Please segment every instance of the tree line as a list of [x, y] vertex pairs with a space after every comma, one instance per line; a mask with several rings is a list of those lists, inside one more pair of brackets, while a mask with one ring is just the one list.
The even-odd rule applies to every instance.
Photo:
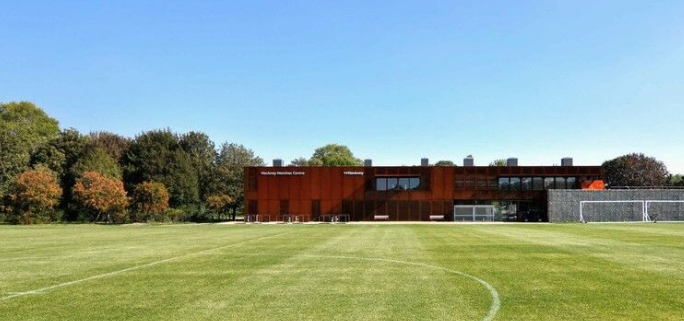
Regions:
[[202, 132], [176, 133], [168, 129], [145, 131], [132, 139], [108, 132], [81, 133], [71, 128], [60, 130], [58, 122], [33, 103], [23, 102], [0, 103], [0, 219], [12, 223], [27, 224], [57, 221], [108, 222], [114, 223], [160, 221], [206, 221], [236, 216], [241, 210], [243, 202], [243, 167], [264, 165], [263, 160], [242, 144], [224, 143], [217, 148], [208, 136]]
[[[243, 145], [226, 142], [217, 147], [207, 135], [201, 132], [175, 133], [169, 129], [153, 130], [142, 133], [131, 139], [111, 132], [96, 132], [84, 134], [72, 128], [60, 129], [58, 122], [33, 103], [23, 101], [0, 104], [0, 221], [21, 224], [43, 223], [57, 221], [105, 222], [115, 223], [161, 221], [209, 221], [227, 218], [235, 219], [243, 207], [243, 167], [248, 166], [263, 166], [265, 161]], [[663, 163], [652, 157], [636, 153], [621, 156], [603, 163], [607, 186], [684, 186], [683, 176], [670, 174]], [[310, 158], [299, 157], [291, 162], [289, 166], [358, 166], [363, 164], [345, 145], [329, 144], [315, 150]], [[434, 166], [457, 166], [450, 160], [441, 160]], [[497, 159], [489, 166], [506, 166], [505, 159]]]

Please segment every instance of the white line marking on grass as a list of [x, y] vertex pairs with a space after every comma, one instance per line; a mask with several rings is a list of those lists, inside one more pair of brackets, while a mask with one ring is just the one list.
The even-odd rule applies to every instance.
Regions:
[[42, 294], [45, 292], [37, 291], [28, 291], [26, 292], [7, 292], [7, 294], [14, 295], [19, 295], [36, 294]]
[[15, 292], [13, 294], [0, 298], [0, 302], [6, 301], [15, 298], [31, 294], [41, 294], [54, 289], [68, 286], [89, 281], [108, 277], [161, 264], [180, 260], [191, 257], [200, 255], [219, 250], [240, 245], [246, 242], [256, 241], [288, 234], [293, 232], [286, 232], [253, 239], [245, 240], [241, 242], [205, 250], [197, 252], [152, 262], [124, 269], [88, 277], [58, 284], [24, 292]]
[[15, 258], [6, 258], [0, 259], [0, 261], [15, 261], [32, 260], [39, 260], [48, 259], [48, 257], [17, 257]]

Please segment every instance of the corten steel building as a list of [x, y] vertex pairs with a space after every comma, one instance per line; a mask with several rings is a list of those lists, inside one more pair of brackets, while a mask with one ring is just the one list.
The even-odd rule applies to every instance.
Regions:
[[341, 215], [352, 221], [371, 221], [376, 220], [403, 221], [456, 220], [462, 216], [456, 213], [460, 207], [495, 208], [501, 213], [496, 219], [523, 221], [548, 221], [547, 210], [547, 191], [551, 189], [604, 189], [603, 172], [601, 166], [572, 166], [572, 159], [563, 159], [563, 166], [517, 166], [517, 159], [509, 159], [507, 166], [473, 166], [472, 158], [466, 158], [462, 167], [427, 166], [425, 158], [422, 166], [370, 166], [368, 159], [366, 166], [350, 167], [281, 167], [276, 161], [273, 167], [245, 167], [245, 205], [244, 212], [247, 217], [260, 216], [262, 221], [276, 221], [295, 216], [302, 219], [315, 221]]

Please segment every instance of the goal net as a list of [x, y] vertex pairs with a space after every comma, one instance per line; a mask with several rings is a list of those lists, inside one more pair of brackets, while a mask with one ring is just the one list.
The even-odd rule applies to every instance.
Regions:
[[637, 222], [664, 221], [684, 221], [684, 201], [674, 200], [627, 200], [593, 201], [588, 200], [579, 202], [579, 220], [582, 222]]
[[684, 221], [684, 200], [645, 200], [646, 213], [650, 220], [655, 221]]

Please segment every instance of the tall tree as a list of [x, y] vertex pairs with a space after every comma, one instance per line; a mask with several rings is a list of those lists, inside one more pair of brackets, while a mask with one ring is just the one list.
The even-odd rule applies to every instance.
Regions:
[[76, 176], [72, 169], [75, 164], [87, 153], [87, 147], [89, 143], [89, 137], [82, 134], [75, 129], [71, 128], [61, 131], [58, 136], [47, 143], [39, 147], [31, 156], [31, 166], [45, 166], [51, 169], [58, 175], [63, 192], [61, 207], [65, 209], [65, 220], [76, 220], [78, 213], [73, 205], [72, 190], [76, 180]]
[[214, 162], [217, 155], [214, 142], [205, 133], [197, 132], [190, 132], [180, 136], [180, 146], [190, 157], [193, 168], [196, 168], [197, 179], [199, 183], [199, 198], [203, 201], [206, 199], [211, 178], [211, 173]]
[[59, 132], [58, 121], [50, 117], [40, 108], [32, 103], [25, 101], [20, 102], [0, 103], [0, 189], [7, 186], [10, 180], [16, 175], [29, 168], [30, 156], [38, 147], [57, 136]]
[[55, 210], [59, 202], [62, 192], [55, 175], [48, 169], [44, 167], [40, 167], [34, 170], [28, 170], [17, 175], [10, 185], [9, 190], [7, 203], [9, 211], [9, 221], [13, 223], [25, 224], [42, 223], [49, 222], [58, 218], [55, 214]]
[[170, 205], [174, 207], [199, 203], [199, 187], [197, 170], [193, 165], [192, 158], [181, 146], [179, 137], [168, 129], [165, 130], [154, 130], [143, 133], [136, 137], [130, 144], [123, 158], [124, 180], [129, 191], [133, 191], [135, 185], [148, 181], [160, 182], [166, 187], [170, 195]]
[[337, 144], [328, 144], [315, 150], [314, 153], [309, 161], [310, 164], [319, 164], [323, 166], [357, 166], [362, 165], [362, 161], [354, 156], [350, 149], [346, 146]]
[[71, 169], [71, 174], [75, 177], [80, 177], [84, 172], [91, 171], [97, 172], [108, 178], [118, 179], [122, 179], [122, 171], [117, 161], [113, 158], [106, 151], [99, 147], [88, 150], [80, 159], [78, 159]]
[[249, 166], [264, 166], [263, 159], [255, 155], [253, 151], [240, 144], [228, 143], [222, 144], [216, 160], [216, 166], [212, 175], [213, 179], [210, 195], [228, 195], [233, 201], [230, 205], [232, 209], [233, 220], [238, 209], [241, 208], [244, 201], [244, 167]]
[[456, 165], [453, 161], [449, 160], [441, 160], [437, 162], [436, 161], [435, 166], [456, 166]]
[[656, 159], [640, 153], [633, 153], [618, 157], [614, 159], [604, 162], [602, 166], [605, 172], [605, 178], [607, 186], [626, 186], [630, 187], [653, 186], [662, 186], [668, 183], [669, 172], [664, 164]]
[[109, 132], [102, 131], [98, 132], [90, 132], [90, 144], [91, 149], [99, 148], [106, 152], [107, 154], [119, 163], [120, 163], [125, 152], [131, 139]]

